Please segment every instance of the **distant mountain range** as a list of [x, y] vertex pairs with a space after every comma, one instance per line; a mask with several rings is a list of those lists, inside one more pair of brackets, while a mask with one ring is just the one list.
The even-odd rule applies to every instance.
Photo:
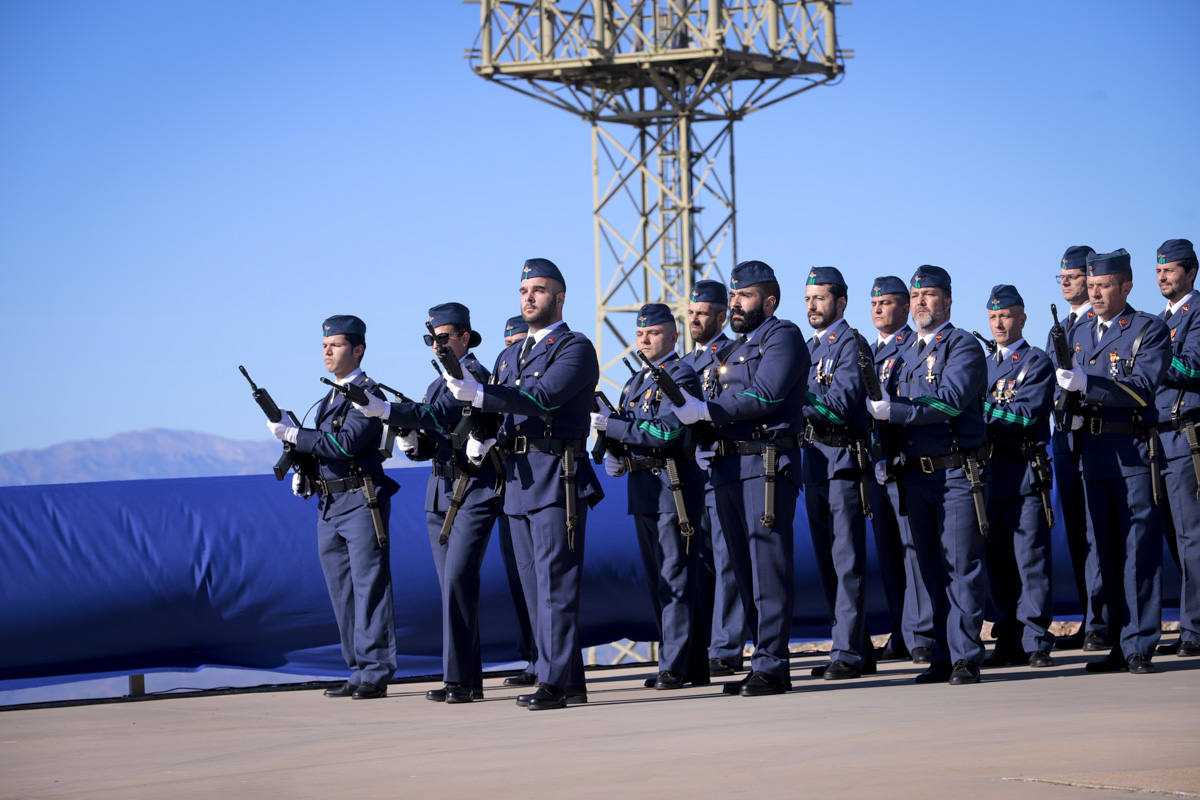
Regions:
[[[163, 429], [121, 433], [105, 439], [68, 442], [37, 450], [19, 450], [0, 454], [0, 485], [29, 485], [118, 480], [259, 474], [269, 473], [280, 453], [280, 444], [274, 440], [238, 441], [199, 432]], [[388, 466], [400, 466], [394, 458]]]

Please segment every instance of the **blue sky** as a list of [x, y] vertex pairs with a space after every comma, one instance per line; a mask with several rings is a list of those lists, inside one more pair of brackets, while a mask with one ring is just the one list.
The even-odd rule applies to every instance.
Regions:
[[[10, 389], [0, 397], [2, 451], [151, 427], [189, 428], [244, 439], [267, 435], [235, 365], [243, 362], [282, 405], [303, 410], [320, 395], [319, 322], [332, 313], [356, 313], [368, 322], [367, 372], [414, 395], [434, 376], [420, 338], [427, 307], [453, 298], [468, 304], [485, 339], [479, 355], [491, 364], [505, 318], [516, 312], [518, 273], [524, 257], [554, 258], [569, 278], [567, 321], [590, 334], [594, 330], [589, 130], [585, 122], [473, 76], [462, 54], [476, 39], [479, 9], [454, 2], [106, 2], [13, 0], [0, 5], [0, 307], [10, 333]], [[736, 131], [739, 256], [771, 262], [784, 284], [782, 315], [802, 322], [802, 282], [810, 265], [837, 264], [850, 281], [851, 323], [868, 328], [866, 290], [876, 274], [908, 275], [920, 263], [942, 264], [955, 276], [955, 322], [985, 331], [984, 300], [993, 283], [1015, 282], [1030, 307], [1032, 339], [1044, 337], [1058, 259], [1068, 244], [1130, 249], [1138, 269], [1132, 302], [1157, 311], [1162, 303], [1152, 280], [1154, 248], [1167, 237], [1200, 238], [1200, 47], [1200, 4], [1193, 2], [860, 2], [839, 9], [839, 42], [857, 53], [840, 85], [820, 88], [747, 118]]]

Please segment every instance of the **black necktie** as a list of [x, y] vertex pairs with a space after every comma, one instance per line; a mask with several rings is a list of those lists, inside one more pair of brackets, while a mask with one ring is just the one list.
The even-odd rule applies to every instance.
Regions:
[[923, 338], [918, 340], [917, 355], [919, 356], [926, 347], [926, 342]]
[[885, 343], [881, 340], [877, 340], [874, 350], [874, 353], [877, 355], [882, 348]]
[[1069, 315], [1067, 321], [1067, 327], [1068, 332], [1072, 328], [1075, 323], [1077, 319], [1077, 312], [1072, 311]]
[[1109, 326], [1108, 323], [1099, 322], [1097, 329], [1098, 333], [1097, 338], [1097, 343], [1099, 343], [1104, 337]]
[[529, 353], [532, 349], [535, 343], [534, 337], [531, 335], [526, 337], [521, 349], [519, 357], [518, 366], [522, 368]]
[[1171, 308], [1167, 308], [1165, 312], [1163, 317], [1163, 321], [1166, 322], [1171, 318], [1173, 312], [1172, 312]]

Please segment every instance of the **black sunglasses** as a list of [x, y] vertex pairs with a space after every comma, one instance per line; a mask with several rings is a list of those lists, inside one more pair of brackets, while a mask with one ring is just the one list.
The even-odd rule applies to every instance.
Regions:
[[436, 334], [436, 337], [427, 334], [423, 334], [423, 340], [426, 346], [432, 346], [436, 338], [436, 342], [440, 345], [445, 345], [451, 336], [457, 336], [462, 335], [463, 331], [456, 331], [454, 332], [445, 332]]

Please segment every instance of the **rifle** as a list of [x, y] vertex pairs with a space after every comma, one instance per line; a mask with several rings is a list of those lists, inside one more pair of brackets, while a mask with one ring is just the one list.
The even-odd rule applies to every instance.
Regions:
[[[644, 353], [638, 350], [637, 355], [645, 366], [650, 377], [670, 402], [677, 406], [683, 406], [686, 401], [683, 389], [677, 384], [666, 369], [653, 363]], [[715, 427], [709, 422], [696, 422], [691, 427], [698, 445], [708, 445], [716, 440]]]
[[979, 340], [983, 345], [989, 357], [995, 355], [999, 347], [995, 341], [988, 339], [978, 332], [976, 331], [972, 331], [973, 336]]
[[986, 503], [984, 496], [984, 486], [981, 475], [982, 465], [979, 458], [969, 455], [964, 455], [963, 462], [963, 467], [968, 480], [981, 536], [985, 538], [989, 535], [990, 529], [987, 516]]
[[1050, 491], [1053, 480], [1051, 469], [1051, 459], [1047, 457], [1044, 445], [1036, 443], [1030, 443], [1030, 447], [1026, 449], [1027, 455], [1032, 449], [1031, 460], [1035, 485], [1039, 493], [1048, 528], [1052, 529], [1054, 525], [1054, 515], [1050, 495]]
[[[321, 382], [333, 388], [333, 390], [343, 397], [360, 406], [365, 406], [368, 402], [367, 393], [363, 387], [352, 383], [340, 384], [321, 376]], [[404, 436], [408, 434], [410, 430], [390, 426], [385, 424], [385, 433], [379, 449], [381, 457], [385, 460], [391, 457], [396, 435]], [[375, 384], [381, 389], [389, 391], [398, 398], [399, 402], [411, 402], [403, 393], [379, 383]]]
[[[282, 481], [289, 470], [293, 470], [309, 481], [317, 474], [314, 456], [297, 452], [293, 444], [284, 441], [282, 454], [274, 466], [273, 471], [277, 480]], [[263, 411], [270, 422], [277, 423], [282, 419], [283, 414], [266, 389], [258, 387], [250, 377], [244, 366], [239, 365], [239, 369], [252, 388], [252, 397]], [[293, 413], [289, 411], [289, 417], [298, 428], [300, 423]]]
[[[1060, 322], [1057, 313], [1056, 305], [1052, 303], [1050, 307], [1053, 323], [1049, 334], [1058, 368], [1065, 370], [1071, 370], [1075, 368], [1067, 338], [1067, 333]], [[1071, 417], [1078, 412], [1081, 400], [1079, 392], [1072, 392], [1060, 391], [1054, 405], [1054, 411], [1056, 426], [1060, 431], [1070, 431]]]
[[[450, 377], [460, 380], [464, 377], [460, 363], [448, 346], [443, 344], [437, 343], [435, 350], [437, 360], [441, 365], [439, 371], [439, 375], [443, 368]], [[431, 322], [426, 321], [426, 326], [430, 334], [436, 342], [436, 334]], [[439, 365], [435, 361], [435, 368]]]
[[[596, 431], [596, 441], [591, 452], [594, 463], [601, 464], [606, 450], [616, 457], [620, 458], [626, 454], [624, 444], [617, 442], [610, 442], [603, 431]], [[592, 407], [594, 412], [599, 412], [602, 405], [611, 415], [615, 413], [615, 409], [605, 395], [597, 390], [594, 394]]]
[[[857, 362], [860, 376], [865, 386], [867, 397], [875, 402], [883, 399], [883, 391], [875, 366], [874, 356], [863, 339], [858, 338], [859, 353]], [[887, 429], [885, 425], [871, 418], [870, 425], [877, 432], [886, 470], [890, 476], [896, 481], [898, 494], [898, 515], [907, 516], [904, 487], [900, 479], [899, 471], [894, 469], [888, 447], [884, 440]], [[873, 513], [868, 504], [865, 480], [873, 479], [873, 470], [869, 462], [868, 447], [857, 445], [853, 454], [860, 473], [860, 499], [865, 515], [873, 520]]]

